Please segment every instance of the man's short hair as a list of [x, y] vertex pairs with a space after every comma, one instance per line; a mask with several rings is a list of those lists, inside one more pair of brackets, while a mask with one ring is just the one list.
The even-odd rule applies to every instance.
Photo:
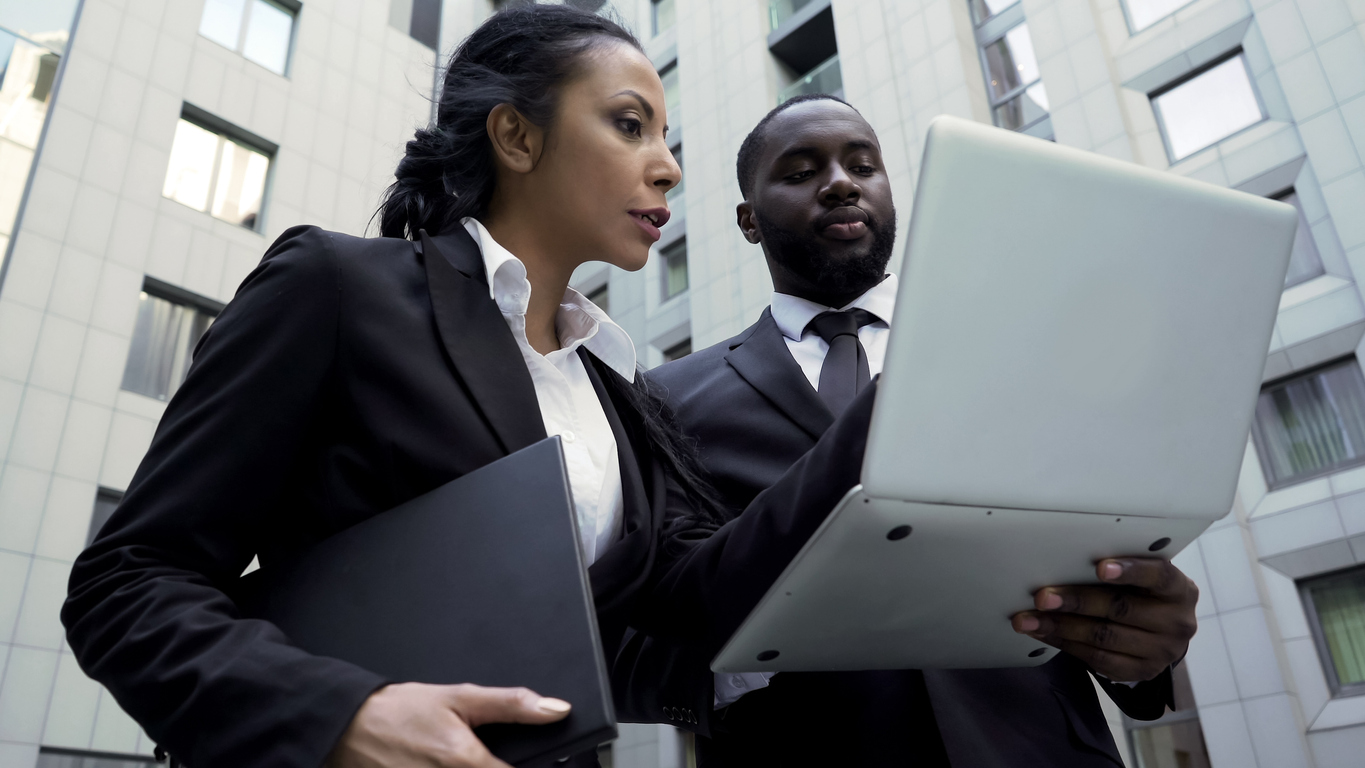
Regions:
[[758, 161], [766, 144], [767, 125], [778, 115], [787, 109], [802, 103], [823, 100], [835, 101], [857, 111], [852, 105], [837, 96], [823, 93], [816, 93], [797, 96], [779, 105], [768, 112], [751, 131], [746, 137], [739, 150], [737, 158], [737, 174], [740, 190], [744, 199], [749, 199], [756, 181]]

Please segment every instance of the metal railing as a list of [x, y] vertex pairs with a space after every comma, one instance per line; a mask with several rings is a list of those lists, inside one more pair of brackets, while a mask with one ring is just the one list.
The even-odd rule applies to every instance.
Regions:
[[842, 95], [842, 81], [839, 56], [836, 54], [823, 62], [801, 78], [780, 91], [778, 100], [779, 104], [800, 95], [816, 93], [825, 93], [837, 95]]

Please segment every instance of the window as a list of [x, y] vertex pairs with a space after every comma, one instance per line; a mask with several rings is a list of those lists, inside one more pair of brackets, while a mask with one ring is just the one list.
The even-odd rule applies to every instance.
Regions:
[[127, 363], [120, 388], [160, 400], [168, 400], [182, 383], [190, 365], [193, 351], [200, 338], [221, 310], [222, 305], [148, 277], [139, 298], [139, 306]]
[[676, 120], [676, 113], [680, 105], [680, 88], [678, 68], [676, 62], [667, 65], [660, 71], [659, 75], [664, 88], [666, 110], [669, 114], [670, 119]]
[[1299, 224], [1296, 233], [1284, 287], [1288, 288], [1323, 274], [1324, 270], [1313, 236], [1311, 228], [1296, 191], [1292, 188], [1285, 192], [1272, 196], [1272, 198], [1293, 205], [1298, 212]]
[[1244, 57], [1239, 50], [1235, 55], [1164, 90], [1151, 94], [1151, 101], [1163, 133], [1171, 161], [1176, 162], [1264, 120], [1265, 116], [1251, 82]]
[[206, 0], [199, 30], [201, 35], [241, 54], [252, 61], [279, 75], [286, 75], [296, 16], [300, 6], [288, 0]]
[[1124, 0], [1123, 4], [1126, 12], [1130, 31], [1135, 33], [1148, 27], [1173, 13], [1180, 8], [1192, 2], [1192, 0]]
[[[677, 185], [669, 189], [666, 193], [666, 199], [671, 202], [684, 193], [685, 175], [680, 177]], [[670, 149], [679, 168], [682, 169], [683, 165], [683, 151], [681, 142]]]
[[1365, 378], [1356, 359], [1352, 357], [1268, 385], [1263, 389], [1256, 407], [1253, 438], [1268, 485], [1277, 488], [1365, 462]]
[[692, 350], [691, 338], [688, 338], [674, 345], [663, 351], [662, 355], [665, 363], [674, 361], [691, 354]]
[[146, 768], [157, 764], [152, 757], [91, 752], [44, 747], [40, 749], [35, 768]]
[[1299, 586], [1324, 668], [1332, 690], [1337, 695], [1365, 695], [1365, 568], [1358, 568], [1301, 581]]
[[[245, 132], [228, 133], [221, 122], [187, 105], [177, 126], [163, 191], [163, 196], [232, 223], [251, 229], [257, 229], [271, 159], [275, 150], [274, 146], [256, 137], [244, 141]], [[219, 127], [207, 127], [212, 123], [218, 123]]]
[[667, 300], [680, 294], [688, 289], [688, 269], [686, 240], [682, 239], [662, 249], [660, 255], [664, 265], [663, 278], [663, 299]]
[[652, 35], [656, 36], [674, 27], [676, 23], [676, 0], [651, 0]]
[[609, 305], [609, 284], [605, 283], [604, 284], [588, 293], [586, 298], [605, 313], [610, 314]]
[[779, 94], [779, 104], [801, 95], [823, 93], [842, 97], [843, 91], [840, 58], [835, 54], [782, 90]]
[[1005, 10], [1013, 7], [1018, 4], [1020, 0], [968, 0], [971, 10], [974, 23], [979, 26], [991, 19]]
[[1124, 716], [1123, 720], [1128, 734], [1132, 757], [1131, 764], [1138, 768], [1210, 768], [1211, 762], [1208, 756], [1186, 666], [1182, 663], [1172, 667], [1175, 709], [1168, 708], [1159, 719], [1152, 721], [1137, 721]]
[[98, 489], [91, 521], [89, 526], [86, 543], [87, 547], [92, 543], [98, 533], [109, 519], [125, 495], [121, 492], [105, 488]]
[[[390, 11], [390, 25], [433, 50], [438, 49], [441, 14], [441, 0], [391, 0]], [[499, 7], [513, 5], [509, 2], [498, 3]]]

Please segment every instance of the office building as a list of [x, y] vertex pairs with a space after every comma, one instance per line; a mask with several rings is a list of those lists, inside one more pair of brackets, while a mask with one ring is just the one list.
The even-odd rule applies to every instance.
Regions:
[[[668, 198], [674, 214], [648, 266], [634, 274], [588, 264], [574, 280], [630, 332], [647, 367], [727, 338], [750, 324], [768, 302], [771, 287], [761, 253], [734, 226], [734, 156], [744, 136], [769, 108], [799, 92], [839, 93], [862, 111], [881, 138], [905, 232], [926, 125], [937, 114], [952, 114], [1294, 204], [1302, 222], [1234, 508], [1176, 561], [1201, 586], [1200, 627], [1179, 675], [1177, 709], [1155, 723], [1134, 723], [1109, 707], [1112, 726], [1130, 765], [1233, 768], [1358, 765], [1365, 746], [1365, 549], [1365, 377], [1356, 356], [1365, 330], [1365, 299], [1353, 276], [1365, 256], [1365, 5], [1355, 0], [575, 0], [576, 5], [617, 15], [640, 35], [666, 86], [672, 148], [686, 179]], [[154, 745], [99, 686], [84, 677], [64, 643], [58, 615], [71, 562], [125, 490], [198, 338], [278, 232], [298, 222], [363, 233], [413, 128], [428, 121], [438, 59], [501, 3], [477, 0], [50, 0], [0, 6], [0, 244], [5, 254], [0, 280], [0, 768], [105, 768], [148, 758]], [[608, 758], [620, 767], [680, 768], [690, 760], [685, 739], [668, 725], [626, 726]]]

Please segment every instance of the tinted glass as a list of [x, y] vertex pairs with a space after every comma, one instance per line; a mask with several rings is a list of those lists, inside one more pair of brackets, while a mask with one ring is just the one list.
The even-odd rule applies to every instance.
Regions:
[[664, 362], [671, 362], [691, 354], [692, 350], [691, 338], [690, 338], [671, 347], [663, 352]]
[[1004, 10], [1017, 4], [1020, 0], [969, 0], [974, 22], [979, 25], [983, 23]]
[[98, 491], [88, 532], [86, 545], [93, 543], [95, 537], [112, 515], [121, 501], [123, 493], [102, 488]]
[[1299, 216], [1299, 224], [1295, 237], [1289, 265], [1285, 281], [1285, 289], [1324, 273], [1319, 253], [1316, 246], [1310, 226], [1296, 192], [1292, 190], [1277, 199], [1295, 206]]
[[201, 211], [208, 209], [210, 187], [219, 147], [219, 135], [183, 119], [178, 123], [173, 143], [163, 192], [164, 196]]
[[222, 161], [219, 168], [212, 212], [215, 217], [251, 228], [255, 228], [260, 210], [269, 163], [268, 157], [259, 152], [232, 141], [226, 141], [223, 146]]
[[998, 99], [1023, 86], [1038, 80], [1039, 70], [1027, 24], [1016, 25], [999, 40], [985, 47], [988, 80], [993, 100]]
[[170, 301], [143, 291], [140, 296], [138, 312], [121, 389], [162, 400], [169, 399], [183, 381], [191, 361], [191, 354], [200, 337], [212, 322], [212, 317], [196, 308]]
[[779, 104], [800, 95], [819, 93], [825, 93], [838, 95], [842, 90], [841, 64], [837, 54], [819, 65], [809, 73], [788, 86], [779, 93]]
[[1339, 685], [1343, 686], [1365, 683], [1365, 570], [1358, 570], [1347, 574], [1330, 577], [1308, 586], [1317, 615], [1322, 638], [1329, 652]]
[[1365, 461], [1365, 379], [1355, 358], [1347, 362], [1300, 376], [1266, 389], [1260, 396], [1257, 407], [1254, 434], [1256, 446], [1270, 486], [1275, 487]]
[[286, 10], [265, 0], [253, 0], [252, 8], [242, 52], [245, 57], [278, 74], [284, 75], [287, 64], [294, 17]]
[[605, 313], [610, 314], [609, 303], [609, 285], [605, 284], [600, 287], [587, 294], [586, 298]]
[[41, 752], [34, 768], [147, 768], [158, 765], [152, 759], [148, 758], [144, 760], [130, 759], [116, 759], [105, 756], [55, 753], [51, 752]]
[[1165, 133], [1172, 160], [1178, 160], [1188, 156], [1264, 119], [1242, 56], [1239, 55], [1154, 98], [1153, 102]]
[[688, 288], [688, 267], [686, 241], [682, 240], [669, 246], [660, 252], [665, 264], [664, 279], [664, 299], [668, 299], [681, 293]]
[[1130, 29], [1134, 32], [1140, 31], [1191, 2], [1193, 0], [1125, 0], [1130, 24]]
[[1047, 116], [1049, 108], [1044, 84], [1040, 82], [1026, 88], [1024, 92], [995, 108], [994, 112], [996, 125], [1012, 130], [1022, 129]]
[[676, 114], [680, 101], [680, 89], [678, 69], [675, 64], [666, 67], [660, 74], [660, 78], [664, 87], [665, 105], [669, 118], [676, 121]]
[[240, 36], [246, 0], [206, 0], [199, 29], [201, 35], [228, 48], [236, 50]]
[[657, 35], [673, 27], [676, 22], [676, 0], [652, 0], [652, 33]]
[[1138, 760], [1138, 768], [1210, 768], [1210, 762], [1203, 739], [1201, 726], [1197, 718], [1133, 730], [1130, 734]]
[[[671, 201], [684, 192], [684, 187], [685, 177], [680, 177], [678, 184], [666, 192], [666, 199]], [[683, 154], [682, 145], [680, 144], [671, 150], [675, 160], [681, 170], [683, 166]]]

